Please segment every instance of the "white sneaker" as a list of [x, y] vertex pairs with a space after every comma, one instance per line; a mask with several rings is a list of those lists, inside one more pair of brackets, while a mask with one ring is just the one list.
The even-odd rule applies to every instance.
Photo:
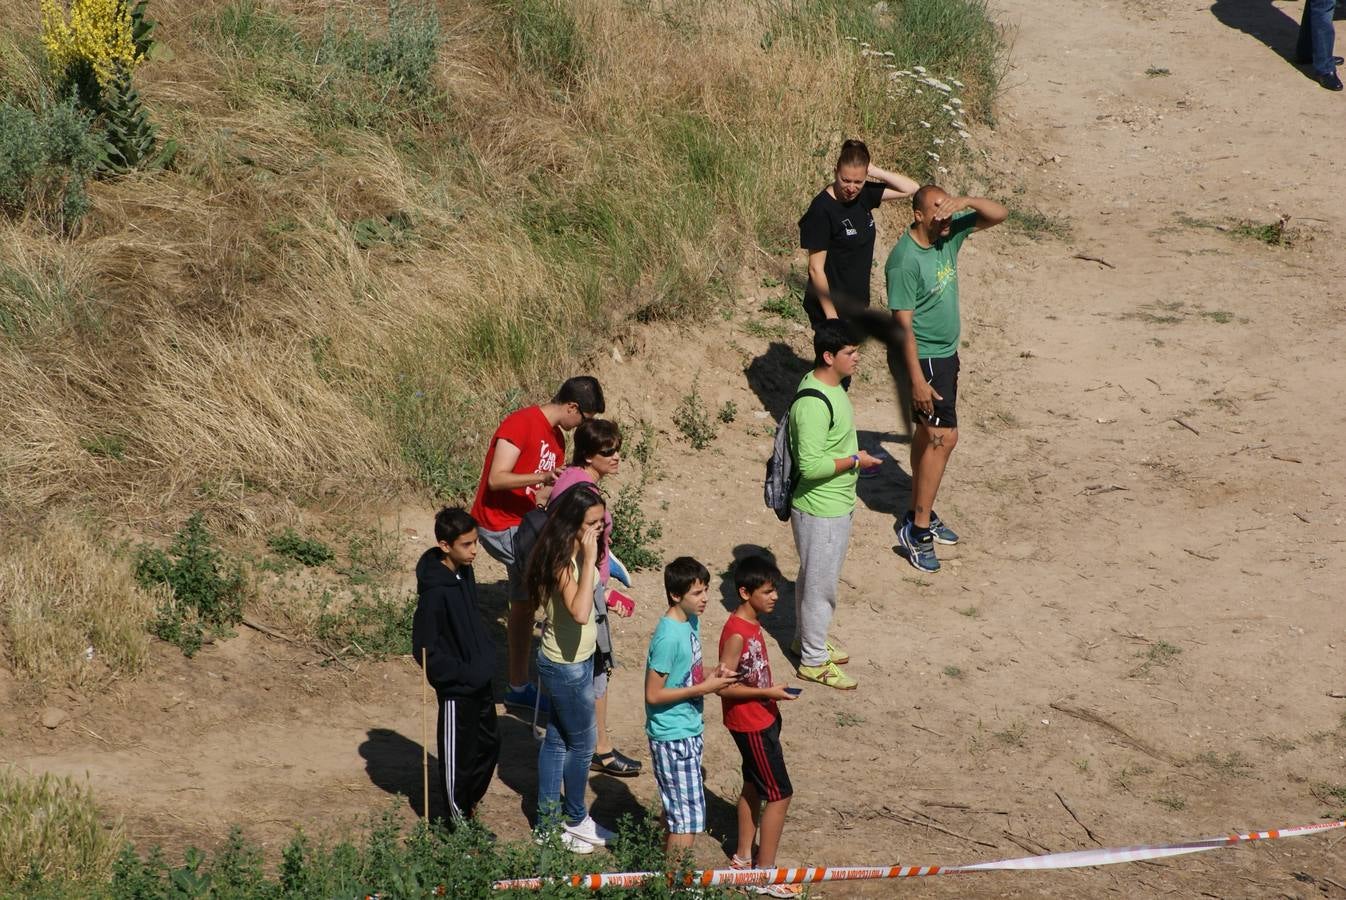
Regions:
[[594, 852], [595, 847], [592, 843], [573, 834], [567, 829], [561, 833], [560, 838], [563, 847], [573, 853], [580, 855], [586, 855]]
[[614, 833], [600, 826], [591, 817], [587, 817], [576, 825], [565, 825], [564, 830], [564, 837], [573, 837], [597, 847], [606, 847], [609, 841], [615, 837]]
[[[595, 847], [588, 842], [566, 832], [562, 831], [560, 835], [560, 842], [563, 848], [575, 854], [584, 855], [594, 852]], [[535, 836], [534, 841], [537, 845], [541, 846], [545, 844], [545, 838], [540, 834]]]

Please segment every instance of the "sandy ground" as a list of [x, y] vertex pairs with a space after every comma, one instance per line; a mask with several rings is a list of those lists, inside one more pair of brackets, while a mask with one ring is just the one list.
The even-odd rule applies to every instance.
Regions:
[[[1346, 541], [1337, 495], [1346, 489], [1337, 441], [1346, 426], [1346, 375], [1338, 363], [1346, 322], [1335, 288], [1346, 258], [1334, 239], [1346, 176], [1333, 155], [1343, 136], [1344, 98], [1322, 90], [1286, 61], [1301, 5], [1249, 1], [1178, 5], [1151, 0], [1002, 0], [1015, 42], [998, 131], [980, 131], [990, 188], [1073, 224], [1070, 239], [1035, 241], [1004, 229], [973, 237], [961, 258], [965, 332], [961, 438], [938, 507], [965, 537], [936, 576], [921, 576], [894, 553], [894, 517], [906, 504], [904, 475], [893, 462], [864, 486], [833, 635], [851, 651], [860, 689], [846, 695], [811, 685], [785, 712], [785, 744], [796, 787], [781, 862], [819, 864], [942, 864], [1313, 823], [1344, 812], [1321, 786], [1346, 784], [1346, 699], [1346, 624], [1341, 591]], [[84, 774], [140, 843], [216, 845], [232, 822], [276, 850], [296, 826], [328, 834], [420, 787], [419, 681], [411, 661], [324, 667], [311, 651], [247, 631], [189, 662], [161, 647], [151, 673], [95, 699], [57, 698], [73, 717], [50, 732], [19, 706], [0, 710], [0, 757], [34, 770]], [[773, 340], [748, 333], [767, 288], [739, 299], [732, 319], [689, 333], [642, 331], [598, 367], [621, 420], [664, 423], [694, 377], [711, 408], [732, 399], [739, 414], [708, 451], [691, 452], [666, 425], [646, 508], [665, 524], [664, 552], [696, 554], [720, 577], [736, 551], [759, 545], [775, 551], [789, 577], [797, 567], [789, 534], [760, 504], [760, 474], [770, 425], [803, 365], [804, 331]], [[1082, 896], [1346, 897], [1346, 841], [1337, 833], [1144, 865], [824, 888], [823, 896]], [[657, 572], [637, 576], [637, 617], [619, 624], [612, 729], [619, 746], [644, 759], [639, 682], [645, 642], [662, 607]], [[505, 754], [484, 815], [504, 837], [523, 837], [535, 784], [535, 746], [523, 721], [505, 718]], [[719, 863], [738, 787], [738, 759], [712, 698], [706, 705], [710, 834], [697, 848], [704, 863]], [[853, 392], [864, 441], [906, 463], [881, 359], [873, 352]], [[596, 816], [607, 819], [655, 797], [650, 775], [628, 781], [594, 778]], [[1210, 226], [1273, 222], [1289, 214], [1294, 246], [1274, 248]], [[430, 510], [403, 511], [408, 561], [424, 543]], [[789, 643], [792, 593], [788, 585], [772, 633]], [[713, 647], [727, 611], [713, 603], [702, 636]], [[889, 246], [904, 222], [899, 209], [883, 216], [881, 246]], [[478, 579], [491, 586], [503, 573], [484, 559]], [[779, 646], [771, 646], [776, 672], [792, 674]], [[498, 587], [485, 598], [502, 612]]]

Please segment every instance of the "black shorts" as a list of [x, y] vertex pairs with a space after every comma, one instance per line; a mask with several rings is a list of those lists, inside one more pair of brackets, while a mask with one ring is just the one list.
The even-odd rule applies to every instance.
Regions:
[[770, 803], [792, 797], [793, 789], [785, 763], [780, 742], [781, 720], [779, 714], [772, 725], [758, 732], [730, 732], [743, 759], [742, 771], [745, 783], [752, 783], [762, 798]]
[[918, 361], [926, 381], [942, 398], [934, 401], [932, 414], [928, 416], [918, 410], [913, 409], [914, 419], [931, 427], [946, 428], [957, 428], [956, 404], [958, 380], [960, 365], [958, 354], [956, 353], [949, 357], [941, 358], [923, 358]]

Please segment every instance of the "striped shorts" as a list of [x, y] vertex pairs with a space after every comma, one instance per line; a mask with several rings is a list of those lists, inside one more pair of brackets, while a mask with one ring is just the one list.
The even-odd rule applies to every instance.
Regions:
[[701, 764], [703, 752], [703, 736], [667, 741], [649, 740], [655, 778], [670, 832], [677, 834], [699, 833], [705, 831], [706, 807]]

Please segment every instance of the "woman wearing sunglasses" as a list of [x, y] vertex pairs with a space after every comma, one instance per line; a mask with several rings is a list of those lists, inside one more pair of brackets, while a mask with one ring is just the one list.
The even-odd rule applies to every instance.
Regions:
[[[610, 503], [605, 511], [601, 546], [603, 551], [598, 562], [599, 576], [594, 598], [595, 621], [597, 628], [597, 647], [594, 657], [594, 702], [597, 742], [591, 766], [592, 770], [620, 777], [632, 777], [640, 774], [643, 764], [624, 755], [613, 746], [606, 725], [608, 681], [615, 666], [608, 612], [627, 617], [633, 612], [629, 600], [610, 604], [607, 584], [613, 570], [613, 560], [609, 548], [613, 524]], [[583, 484], [598, 487], [601, 481], [619, 471], [622, 437], [617, 424], [609, 420], [593, 419], [582, 423], [575, 432], [572, 464], [562, 472], [552, 489], [552, 497], [557, 498], [570, 488]]]

